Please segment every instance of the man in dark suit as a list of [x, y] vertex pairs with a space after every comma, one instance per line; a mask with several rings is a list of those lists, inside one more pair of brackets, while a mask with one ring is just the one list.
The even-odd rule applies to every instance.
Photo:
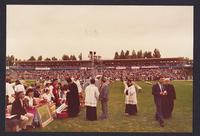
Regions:
[[153, 85], [152, 90], [152, 95], [154, 95], [154, 100], [156, 108], [156, 113], [155, 117], [157, 121], [159, 121], [161, 127], [164, 127], [164, 123], [162, 111], [162, 99], [165, 94], [166, 96], [166, 91], [164, 91], [163, 85], [164, 81], [164, 77], [162, 75], [161, 77], [160, 75], [159, 80], [156, 84]]
[[102, 76], [100, 88], [100, 93], [99, 98], [101, 102], [102, 109], [102, 113], [100, 117], [100, 119], [104, 119], [108, 118], [108, 92], [109, 94], [108, 84], [106, 83], [106, 79], [103, 77]]
[[32, 124], [34, 115], [30, 113], [27, 113], [25, 108], [24, 101], [23, 102], [25, 94], [23, 93], [25, 92], [21, 91], [16, 93], [16, 98], [12, 105], [12, 108], [11, 115], [16, 115], [16, 118], [21, 121], [22, 121], [21, 124], [22, 129], [26, 129], [28, 127], [26, 126], [33, 127]]
[[71, 78], [67, 78], [68, 88], [67, 97], [67, 101], [68, 107], [69, 117], [77, 117], [80, 111], [80, 102], [79, 98], [78, 89], [77, 85], [73, 82]]
[[174, 101], [176, 98], [176, 94], [175, 89], [173, 83], [172, 85], [169, 78], [166, 78], [165, 81], [165, 88], [167, 92], [167, 99], [168, 103], [167, 108], [167, 118], [170, 118], [172, 115], [173, 110], [174, 106]]

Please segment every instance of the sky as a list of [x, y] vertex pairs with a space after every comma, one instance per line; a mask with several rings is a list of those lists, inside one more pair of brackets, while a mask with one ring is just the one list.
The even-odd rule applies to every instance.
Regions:
[[64, 5], [7, 5], [7, 18], [6, 31], [7, 40], [6, 51], [7, 55], [13, 55], [20, 59], [29, 59], [33, 54], [36, 58], [41, 55], [45, 58], [54, 56], [61, 59], [64, 53], [69, 55], [73, 54], [77, 56], [82, 53], [84, 59], [88, 59], [88, 55], [89, 51], [96, 51], [98, 55], [102, 56], [102, 59], [113, 59], [114, 55], [116, 51], [120, 53], [123, 48], [124, 51], [129, 50], [130, 54], [134, 48], [134, 50], [153, 51], [156, 47], [160, 50], [162, 57], [187, 57], [193, 59], [193, 6], [107, 6], [98, 5], [100, 6], [89, 5], [80, 6]]

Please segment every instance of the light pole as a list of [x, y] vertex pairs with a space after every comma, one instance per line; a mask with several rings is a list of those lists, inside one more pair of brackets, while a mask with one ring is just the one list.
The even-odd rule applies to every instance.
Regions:
[[92, 77], [96, 76], [95, 75], [94, 62], [96, 58], [96, 51], [90, 51], [88, 56], [91, 60], [91, 66], [92, 70], [91, 68], [92, 72]]

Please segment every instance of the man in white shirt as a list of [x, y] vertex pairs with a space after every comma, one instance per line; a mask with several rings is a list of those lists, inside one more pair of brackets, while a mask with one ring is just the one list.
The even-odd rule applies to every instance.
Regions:
[[50, 85], [51, 81], [48, 76], [47, 78], [46, 76], [45, 82], [44, 80], [44, 85], [45, 87], [48, 82]]
[[78, 92], [81, 93], [82, 91], [82, 89], [80, 81], [78, 78], [75, 78], [74, 82], [77, 86], [78, 88]]
[[50, 93], [52, 98], [55, 99], [55, 97], [53, 93], [53, 91], [54, 87], [53, 87], [52, 83], [47, 83], [49, 84], [48, 89], [49, 87]]
[[6, 95], [8, 98], [8, 100], [7, 104], [9, 104], [13, 103], [13, 102], [15, 99], [15, 92], [11, 83], [11, 82], [10, 78], [6, 78]]
[[25, 92], [23, 93], [26, 94], [26, 91], [23, 84], [21, 84], [21, 83], [18, 79], [16, 82], [16, 85], [14, 89], [15, 91], [15, 93], [21, 92]]
[[91, 84], [86, 87], [85, 92], [85, 98], [86, 114], [86, 119], [92, 121], [97, 120], [97, 113], [96, 111], [97, 103], [99, 96], [99, 91], [97, 87], [95, 85], [95, 79], [91, 79], [90, 82]]

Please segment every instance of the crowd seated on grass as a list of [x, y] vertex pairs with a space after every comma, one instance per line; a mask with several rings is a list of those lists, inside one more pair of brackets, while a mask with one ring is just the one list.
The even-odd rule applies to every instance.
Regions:
[[[66, 103], [66, 93], [67, 89], [66, 84], [63, 83], [63, 85], [56, 79], [50, 80], [48, 77], [45, 81], [39, 82], [37, 82], [33, 84], [29, 84], [29, 85], [25, 83], [25, 80], [17, 80], [13, 82], [11, 82], [11, 80], [8, 76], [6, 79], [6, 130], [11, 131], [25, 131], [28, 129], [34, 128], [36, 127], [40, 127], [41, 125], [39, 121], [39, 116], [36, 110], [36, 108], [44, 104], [48, 104], [50, 108], [52, 116], [56, 117], [55, 113], [56, 109], [60, 107], [63, 103]], [[84, 100], [81, 100], [81, 105], [83, 105]], [[84, 98], [81, 95], [81, 90], [80, 93], [80, 98]]]

